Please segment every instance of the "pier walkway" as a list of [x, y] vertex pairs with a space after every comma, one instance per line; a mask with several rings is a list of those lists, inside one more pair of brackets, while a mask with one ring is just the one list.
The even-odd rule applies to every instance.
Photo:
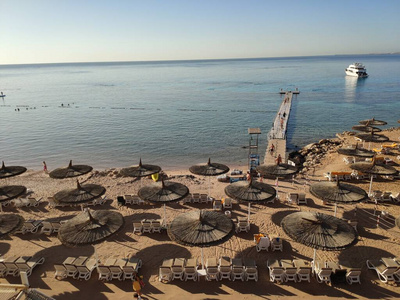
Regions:
[[[276, 163], [276, 159], [280, 153], [282, 158], [282, 162], [286, 162], [286, 135], [288, 123], [289, 116], [291, 108], [293, 93], [291, 92], [286, 92], [283, 100], [277, 114], [272, 127], [268, 135], [268, 140], [267, 149], [264, 158], [264, 164], [268, 165]], [[274, 151], [270, 152], [272, 144], [274, 147]]]

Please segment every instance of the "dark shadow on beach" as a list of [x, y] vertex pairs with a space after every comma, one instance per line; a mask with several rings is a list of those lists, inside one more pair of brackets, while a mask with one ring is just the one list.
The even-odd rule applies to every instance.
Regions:
[[0, 242], [0, 256], [4, 256], [9, 251], [11, 247], [10, 244], [4, 242]]

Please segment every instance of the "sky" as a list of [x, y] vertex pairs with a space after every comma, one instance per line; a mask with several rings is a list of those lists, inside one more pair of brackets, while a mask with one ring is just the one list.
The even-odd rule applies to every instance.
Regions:
[[1, 41], [0, 56], [0, 64], [80, 62], [141, 61], [278, 57], [353, 54], [388, 53], [400, 52], [400, 24], [399, 20], [400, 0], [334, 0], [330, 1], [312, 0], [287, 0], [283, 1], [269, 0], [200, 0], [140, 0], [0, 0], [0, 37]]

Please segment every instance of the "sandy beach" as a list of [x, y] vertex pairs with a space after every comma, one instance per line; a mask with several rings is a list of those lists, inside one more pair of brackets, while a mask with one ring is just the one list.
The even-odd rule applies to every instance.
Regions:
[[[141, 180], [120, 176], [117, 169], [92, 172], [79, 178], [80, 182], [100, 184], [107, 189], [106, 195], [110, 199], [105, 205], [92, 208], [118, 211], [124, 216], [125, 226], [119, 233], [108, 240], [95, 246], [98, 257], [102, 262], [109, 258], [120, 258], [133, 255], [142, 259], [143, 265], [140, 271], [146, 284], [143, 290], [144, 299], [230, 299], [325, 299], [347, 298], [352, 299], [400, 299], [400, 288], [395, 284], [385, 284], [380, 282], [375, 271], [368, 270], [365, 263], [367, 259], [398, 256], [400, 252], [400, 229], [395, 226], [394, 221], [400, 214], [399, 204], [389, 203], [363, 203], [356, 206], [339, 205], [337, 215], [346, 219], [356, 218], [358, 222], [359, 241], [355, 246], [339, 252], [317, 251], [317, 259], [330, 261], [345, 260], [353, 262], [362, 268], [361, 284], [320, 284], [313, 277], [310, 282], [276, 284], [269, 281], [267, 259], [299, 259], [312, 260], [313, 249], [291, 240], [280, 227], [281, 218], [294, 211], [318, 211], [334, 215], [334, 205], [324, 204], [309, 193], [308, 186], [314, 182], [326, 180], [323, 173], [335, 171], [350, 171], [350, 167], [344, 163], [342, 156], [332, 149], [318, 157], [319, 163], [297, 175], [295, 180], [279, 181], [279, 200], [272, 204], [251, 205], [251, 227], [248, 233], [237, 233], [224, 244], [204, 249], [204, 257], [249, 257], [255, 259], [258, 267], [259, 281], [232, 282], [228, 280], [207, 282], [203, 278], [198, 282], [175, 280], [169, 283], [161, 283], [158, 279], [158, 269], [164, 258], [200, 258], [201, 248], [182, 246], [170, 240], [166, 232], [147, 234], [133, 234], [133, 222], [145, 218], [158, 219], [163, 217], [163, 207], [159, 205], [132, 205], [118, 208], [116, 199], [118, 195], [136, 194], [140, 187], [153, 182], [148, 177]], [[99, 281], [96, 270], [89, 281], [69, 279], [58, 280], [54, 278], [54, 264], [61, 263], [69, 256], [94, 255], [94, 246], [69, 248], [61, 244], [56, 235], [35, 234], [13, 235], [0, 241], [0, 254], [5, 257], [15, 255], [32, 255], [45, 257], [45, 263], [35, 268], [29, 279], [31, 286], [56, 299], [132, 299], [133, 294], [131, 281]], [[76, 187], [76, 179], [55, 180], [51, 178], [41, 170], [29, 170], [22, 175], [4, 180], [2, 184], [21, 184], [34, 191], [33, 197], [43, 197], [43, 202], [36, 208], [17, 208], [10, 206], [3, 208], [4, 213], [18, 213], [26, 219], [45, 220], [66, 220], [80, 212], [80, 207], [48, 208], [47, 198], [61, 190]], [[192, 193], [207, 193], [208, 181], [205, 177], [191, 175], [188, 167], [181, 170], [163, 170], [170, 180], [185, 184]], [[253, 235], [260, 232], [283, 239], [283, 252], [256, 252]], [[167, 221], [184, 212], [195, 209], [212, 209], [212, 204], [183, 204], [179, 202], [167, 205], [166, 215]], [[398, 180], [379, 179], [373, 182], [373, 190], [400, 192]], [[225, 197], [224, 189], [229, 183], [218, 182], [216, 178], [211, 178], [211, 196], [217, 199]], [[287, 204], [286, 195], [292, 192], [306, 193], [308, 205]], [[232, 212], [232, 219], [247, 215], [247, 204], [234, 202]], [[400, 132], [399, 128], [381, 132], [395, 142], [399, 142]], [[354, 137], [350, 135], [340, 135], [340, 146], [354, 144]], [[368, 192], [369, 180], [350, 181]], [[0, 278], [0, 283], [20, 283], [19, 277]], [[397, 149], [392, 154], [383, 156], [392, 158], [398, 170], [400, 162], [396, 157], [400, 154]], [[377, 226], [377, 217], [383, 210], [390, 215]], [[247, 170], [247, 166], [230, 166], [231, 170], [236, 169]], [[273, 186], [276, 180], [263, 179]], [[372, 143], [371, 148], [381, 146]]]

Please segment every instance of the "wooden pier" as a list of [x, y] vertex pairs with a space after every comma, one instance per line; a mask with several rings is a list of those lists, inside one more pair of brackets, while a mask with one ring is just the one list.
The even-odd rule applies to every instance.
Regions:
[[[285, 95], [272, 126], [272, 127], [268, 135], [268, 140], [267, 149], [264, 158], [264, 164], [268, 165], [275, 164], [278, 156], [280, 153], [282, 160], [282, 162], [286, 162], [286, 135], [291, 106], [294, 92], [289, 91], [284, 94]], [[272, 144], [274, 148], [274, 151], [271, 151]]]

